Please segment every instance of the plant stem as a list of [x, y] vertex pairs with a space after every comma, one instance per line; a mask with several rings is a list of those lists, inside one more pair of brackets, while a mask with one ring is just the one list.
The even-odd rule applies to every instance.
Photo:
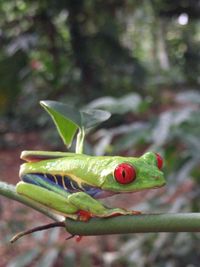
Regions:
[[63, 216], [59, 216], [49, 210], [44, 208], [34, 201], [16, 193], [15, 186], [8, 184], [4, 182], [0, 182], [0, 195], [2, 195], [8, 198], [15, 200], [24, 204], [42, 213], [55, 221], [59, 222], [59, 221], [63, 220], [64, 217]]
[[84, 153], [83, 152], [83, 149], [85, 136], [85, 132], [84, 127], [81, 127], [80, 129], [79, 127], [79, 131], [77, 135], [77, 139], [76, 144], [75, 153], [80, 154]]
[[47, 225], [38, 226], [28, 230], [17, 233], [10, 241], [12, 243], [14, 243], [16, 241], [20, 238], [26, 235], [36, 232], [46, 230], [51, 228], [60, 227], [65, 227], [65, 223], [63, 222], [53, 222], [55, 223], [45, 224]]
[[177, 214], [149, 214], [133, 215], [119, 216], [111, 218], [94, 218], [87, 222], [75, 221], [70, 219], [66, 219], [66, 229], [70, 234], [83, 236], [98, 235], [116, 234], [139, 233], [162, 232], [200, 232], [200, 213], [179, 213]]

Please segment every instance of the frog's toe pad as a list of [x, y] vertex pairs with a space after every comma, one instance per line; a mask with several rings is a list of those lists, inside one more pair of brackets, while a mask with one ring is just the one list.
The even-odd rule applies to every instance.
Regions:
[[87, 211], [83, 210], [80, 210], [77, 212], [78, 218], [80, 221], [85, 221], [85, 222], [89, 220], [89, 219], [93, 217], [91, 213]]

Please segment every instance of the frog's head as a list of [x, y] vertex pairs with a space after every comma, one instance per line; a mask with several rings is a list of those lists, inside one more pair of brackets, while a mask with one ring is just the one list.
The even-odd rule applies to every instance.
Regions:
[[102, 189], [117, 192], [133, 192], [140, 191], [145, 189], [158, 188], [164, 186], [166, 182], [162, 171], [163, 161], [160, 155], [156, 154], [152, 152], [148, 152], [139, 158], [127, 157], [129, 158], [121, 157], [116, 157], [114, 161], [112, 162], [112, 166], [109, 166], [107, 174], [105, 173], [106, 177], [102, 185]]

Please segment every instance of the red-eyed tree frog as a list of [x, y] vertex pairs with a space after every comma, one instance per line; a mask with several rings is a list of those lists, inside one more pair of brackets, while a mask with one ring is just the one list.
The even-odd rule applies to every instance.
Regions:
[[89, 217], [109, 217], [117, 215], [124, 215], [133, 214], [134, 212], [119, 208], [109, 208], [105, 206], [97, 199], [106, 197], [115, 194], [129, 192], [137, 192], [142, 190], [162, 187], [165, 183], [163, 172], [161, 171], [163, 163], [161, 156], [152, 152], [149, 152], [138, 158], [134, 157], [108, 156], [91, 156], [83, 154], [60, 152], [32, 151], [24, 151], [20, 157], [27, 162], [21, 165], [20, 172], [20, 177], [22, 181], [17, 184], [16, 189], [18, 193], [39, 203], [55, 212], [76, 220], [84, 218], [85, 214]]

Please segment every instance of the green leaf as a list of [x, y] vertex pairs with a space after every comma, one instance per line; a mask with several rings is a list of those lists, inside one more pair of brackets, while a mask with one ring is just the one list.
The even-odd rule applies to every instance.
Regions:
[[100, 123], [106, 120], [110, 117], [110, 113], [106, 111], [94, 109], [75, 109], [75, 108], [65, 104], [55, 101], [40, 101], [40, 103], [45, 110], [49, 113], [52, 118], [61, 137], [65, 145], [70, 146], [77, 131], [79, 129], [80, 132], [85, 132], [85, 130], [87, 130], [96, 126]]
[[61, 103], [54, 101], [40, 101], [40, 103], [50, 115], [52, 118], [61, 137], [64, 143], [68, 146], [70, 146], [73, 140], [73, 138], [79, 126], [80, 120], [79, 115], [76, 110], [71, 107]]

